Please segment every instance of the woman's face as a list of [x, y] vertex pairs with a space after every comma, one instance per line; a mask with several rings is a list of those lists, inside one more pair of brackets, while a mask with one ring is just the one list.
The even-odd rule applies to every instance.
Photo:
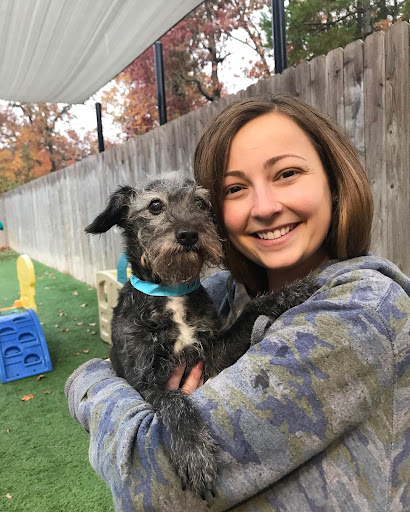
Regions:
[[241, 253], [254, 262], [267, 269], [270, 289], [274, 289], [284, 282], [304, 276], [311, 270], [329, 259], [323, 243], [331, 222], [332, 199], [327, 177], [318, 154], [304, 131], [292, 120], [283, 114], [269, 113], [250, 121], [238, 131], [232, 142], [224, 178], [223, 218], [231, 242]]

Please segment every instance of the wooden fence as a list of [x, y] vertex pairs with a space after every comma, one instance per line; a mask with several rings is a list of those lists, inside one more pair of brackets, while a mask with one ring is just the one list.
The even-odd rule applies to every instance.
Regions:
[[0, 196], [0, 218], [6, 229], [0, 233], [0, 246], [8, 245], [15, 250], [88, 283], [94, 286], [96, 270], [114, 268], [122, 250], [119, 232], [114, 229], [99, 237], [85, 235], [84, 228], [105, 206], [109, 194], [120, 184], [138, 185], [145, 175], [156, 175], [160, 170], [179, 169], [191, 174], [191, 160], [197, 139], [201, 131], [217, 112], [234, 100], [267, 92], [288, 91], [332, 116], [344, 127], [359, 151], [370, 179], [375, 201], [372, 251], [391, 260], [410, 275], [410, 227], [409, 58], [409, 24], [400, 21], [386, 32], [376, 32], [362, 41], [351, 42], [344, 50], [339, 48], [268, 79], [263, 80], [234, 95], [222, 98], [215, 104], [209, 104], [131, 141], [100, 154], [89, 157], [74, 165], [36, 180]]

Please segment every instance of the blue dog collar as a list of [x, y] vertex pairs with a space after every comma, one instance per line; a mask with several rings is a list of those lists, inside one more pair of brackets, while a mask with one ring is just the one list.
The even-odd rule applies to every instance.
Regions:
[[134, 288], [148, 295], [155, 296], [168, 296], [172, 297], [177, 296], [182, 296], [190, 293], [198, 289], [200, 285], [200, 281], [199, 277], [188, 283], [183, 283], [175, 285], [165, 286], [153, 283], [143, 281], [134, 275], [131, 275], [130, 282]]

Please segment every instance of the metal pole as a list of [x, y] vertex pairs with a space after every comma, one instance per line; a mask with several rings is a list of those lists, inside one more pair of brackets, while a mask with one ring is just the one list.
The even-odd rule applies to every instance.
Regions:
[[160, 125], [167, 124], [166, 101], [165, 93], [164, 76], [163, 64], [162, 43], [158, 40], [154, 45], [155, 68], [156, 74], [157, 97], [158, 105], [159, 117], [159, 121]]
[[98, 142], [98, 148], [100, 153], [104, 151], [105, 147], [104, 146], [104, 142], [102, 126], [101, 107], [101, 103], [97, 102], [95, 104], [97, 120], [97, 124]]
[[284, 0], [271, 0], [272, 10], [272, 23], [273, 45], [275, 61], [275, 73], [280, 73], [287, 67], [286, 50], [285, 16], [284, 4]]

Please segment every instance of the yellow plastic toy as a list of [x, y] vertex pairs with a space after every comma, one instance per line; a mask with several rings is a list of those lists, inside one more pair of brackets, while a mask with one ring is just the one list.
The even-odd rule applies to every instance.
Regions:
[[20, 288], [20, 298], [14, 301], [14, 306], [0, 309], [0, 311], [5, 311], [17, 308], [29, 308], [37, 312], [37, 307], [35, 303], [35, 273], [33, 263], [28, 255], [20, 255], [17, 259], [17, 272]]

